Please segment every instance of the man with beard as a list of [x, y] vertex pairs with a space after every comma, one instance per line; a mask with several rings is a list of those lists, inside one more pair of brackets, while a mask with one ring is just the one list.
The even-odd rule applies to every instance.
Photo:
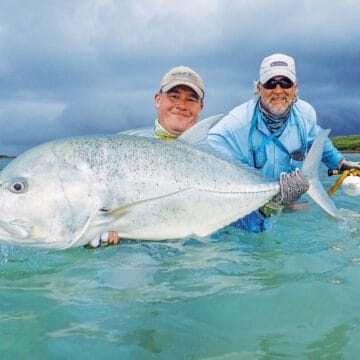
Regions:
[[[313, 141], [322, 130], [317, 124], [316, 113], [312, 106], [306, 102], [297, 98], [298, 85], [296, 77], [295, 64], [293, 57], [282, 54], [274, 54], [264, 58], [261, 64], [259, 74], [259, 80], [256, 84], [255, 96], [247, 102], [235, 108], [210, 130], [208, 139], [211, 146], [226, 157], [258, 169], [265, 175], [279, 179], [282, 187], [286, 187], [289, 179], [285, 174], [291, 172], [296, 180], [298, 189], [290, 196], [277, 196], [265, 206], [237, 221], [233, 225], [240, 228], [255, 232], [260, 232], [266, 230], [270, 227], [270, 216], [281, 208], [294, 202], [307, 190], [306, 179], [302, 184], [302, 178], [297, 168], [301, 168], [303, 160]], [[324, 147], [322, 160], [329, 169], [343, 169], [351, 167], [360, 168], [359, 164], [344, 159], [343, 155], [327, 140]]]

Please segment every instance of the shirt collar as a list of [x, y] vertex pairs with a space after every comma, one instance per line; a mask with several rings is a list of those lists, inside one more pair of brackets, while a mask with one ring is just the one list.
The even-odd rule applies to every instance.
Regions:
[[157, 138], [168, 139], [174, 139], [178, 137], [177, 135], [172, 134], [169, 132], [160, 124], [158, 119], [156, 119], [154, 123], [154, 133]]

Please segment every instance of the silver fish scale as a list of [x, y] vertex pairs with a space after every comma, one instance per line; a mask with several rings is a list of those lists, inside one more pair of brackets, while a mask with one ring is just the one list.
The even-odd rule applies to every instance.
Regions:
[[63, 156], [64, 160], [78, 164], [80, 160], [86, 163], [99, 179], [114, 175], [131, 180], [148, 179], [154, 182], [165, 182], [179, 185], [179, 190], [191, 187], [203, 190], [225, 192], [247, 192], [251, 193], [268, 192], [276, 194], [279, 189], [278, 182], [263, 177], [228, 163], [212, 155], [196, 149], [180, 141], [165, 141], [157, 139], [135, 136], [118, 135], [114, 136], [81, 137], [65, 141], [66, 147], [63, 141], [54, 142], [54, 148], [58, 156]]

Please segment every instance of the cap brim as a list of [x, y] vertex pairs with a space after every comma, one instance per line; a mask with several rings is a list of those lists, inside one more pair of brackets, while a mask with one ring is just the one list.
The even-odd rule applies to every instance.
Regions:
[[260, 83], [263, 84], [264, 84], [269, 80], [274, 77], [278, 76], [282, 76], [286, 77], [292, 81], [294, 84], [296, 81], [296, 75], [292, 72], [286, 69], [282, 68], [278, 67], [280, 68], [273, 69], [261, 75], [260, 79]]
[[189, 87], [196, 92], [200, 99], [203, 99], [204, 95], [204, 92], [198, 87], [192, 83], [188, 82], [180, 81], [176, 82], [171, 82], [171, 83], [164, 86], [160, 89], [164, 92], [167, 92], [176, 86], [183, 85]]

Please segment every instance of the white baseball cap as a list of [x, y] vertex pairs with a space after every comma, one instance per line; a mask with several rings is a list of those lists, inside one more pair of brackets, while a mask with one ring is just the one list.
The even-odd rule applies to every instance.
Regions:
[[270, 79], [276, 76], [282, 76], [286, 77], [292, 81], [292, 82], [296, 82], [295, 62], [293, 58], [289, 56], [282, 54], [274, 54], [264, 58], [260, 66], [259, 77], [260, 75], [260, 83], [264, 84]]
[[189, 67], [181, 66], [177, 66], [179, 67], [172, 68], [169, 72], [165, 74], [160, 84], [160, 90], [164, 92], [168, 91], [174, 87], [180, 85], [184, 85], [189, 87], [194, 90], [201, 99], [203, 99], [205, 94], [205, 88], [204, 83], [201, 77], [193, 70]]

